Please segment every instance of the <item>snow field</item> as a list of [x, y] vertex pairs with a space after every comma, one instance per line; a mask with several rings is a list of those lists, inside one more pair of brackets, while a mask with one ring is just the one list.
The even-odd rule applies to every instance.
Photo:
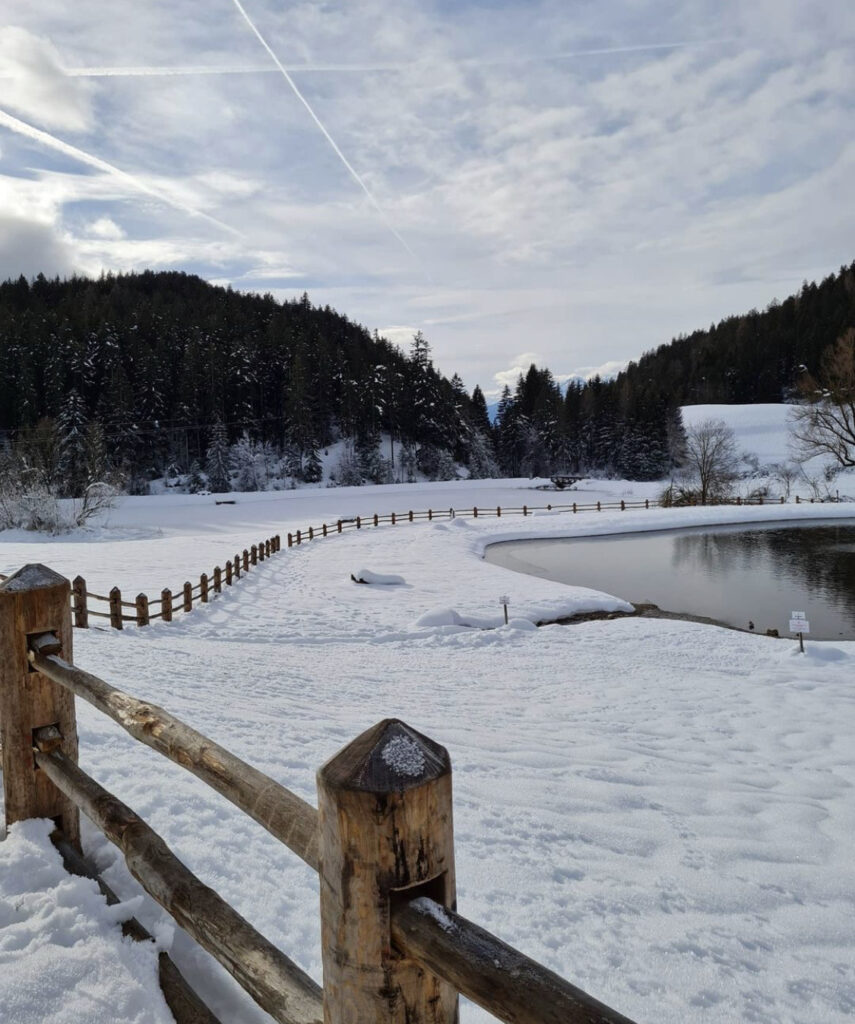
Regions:
[[[855, 1012], [852, 837], [855, 818], [853, 644], [809, 645], [805, 657], [794, 653], [794, 644], [691, 623], [633, 619], [531, 629], [531, 621], [625, 606], [619, 598], [510, 573], [479, 560], [486, 544], [497, 540], [791, 517], [844, 516], [844, 505], [643, 511], [410, 524], [357, 531], [282, 551], [208, 606], [174, 622], [144, 629], [75, 631], [75, 662], [130, 692], [161, 704], [315, 804], [314, 773], [327, 758], [377, 720], [395, 715], [449, 748], [454, 769], [457, 874], [461, 912], [640, 1022], [844, 1022]], [[238, 497], [239, 505], [217, 507], [170, 498], [130, 500], [113, 514], [119, 542], [4, 544], [3, 568], [39, 560], [69, 574], [84, 573], [93, 589], [118, 582], [129, 595], [191, 579], [257, 538], [348, 514], [455, 505], [534, 505], [554, 499], [521, 482], [480, 481], [464, 484], [330, 491]], [[143, 815], [197, 874], [320, 981], [317, 880], [302, 862], [199, 781], [132, 740], [113, 723], [78, 701], [81, 766]], [[83, 920], [69, 947], [59, 869], [40, 827], [28, 822], [0, 848], [0, 1019], [48, 1021], [61, 989], [77, 1020], [113, 1021], [122, 977], [152, 995], [137, 1006], [129, 994], [128, 1021], [170, 1020], [152, 985], [150, 951], [130, 952], [94, 895], [68, 901]], [[269, 1020], [146, 896], [136, 911], [225, 1022]], [[115, 850], [90, 827], [84, 843], [123, 900], [141, 894]], [[588, 480], [577, 501], [652, 497], [656, 489]], [[402, 586], [357, 586], [349, 579], [355, 565], [405, 578]], [[17, 1016], [36, 953], [43, 992], [28, 988], [30, 1017]], [[501, 593], [510, 593], [512, 623], [502, 626]], [[42, 911], [29, 912], [43, 890], [33, 863], [48, 881]], [[467, 1004], [463, 1024], [491, 1019]]]

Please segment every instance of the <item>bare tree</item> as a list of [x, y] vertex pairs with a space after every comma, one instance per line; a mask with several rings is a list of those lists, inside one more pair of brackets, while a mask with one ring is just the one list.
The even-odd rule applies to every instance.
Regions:
[[855, 467], [855, 328], [850, 328], [832, 345], [825, 350], [821, 359], [818, 379], [806, 371], [798, 384], [804, 403], [794, 408], [790, 416], [791, 444], [798, 458], [803, 461], [816, 456], [829, 456], [841, 467]]
[[703, 505], [729, 495], [733, 481], [738, 475], [741, 460], [733, 430], [721, 419], [706, 419], [687, 429], [683, 466], [683, 475], [697, 487], [697, 500]]

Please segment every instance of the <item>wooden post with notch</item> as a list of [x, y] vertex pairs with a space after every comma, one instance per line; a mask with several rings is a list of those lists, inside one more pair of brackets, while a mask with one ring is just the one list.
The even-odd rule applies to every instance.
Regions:
[[77, 762], [78, 742], [73, 694], [32, 669], [28, 657], [28, 637], [52, 632], [58, 640], [51, 653], [60, 653], [66, 661], [72, 661], [72, 630], [69, 581], [41, 564], [31, 564], [23, 567], [0, 584], [0, 736], [6, 825], [31, 818], [53, 818], [71, 845], [80, 850], [79, 813], [75, 805], [63, 795], [36, 766], [34, 759], [34, 732], [47, 727], [58, 729], [57, 745], [70, 761]]
[[109, 602], [110, 624], [112, 628], [119, 630], [123, 630], [123, 619], [121, 590], [117, 587], [113, 587], [109, 593]]
[[72, 591], [74, 607], [74, 625], [79, 628], [88, 628], [88, 616], [87, 593], [86, 581], [82, 576], [78, 575], [74, 580], [72, 584]]
[[136, 624], [140, 627], [146, 626], [150, 624], [150, 615], [147, 594], [141, 593], [136, 596], [135, 604]]
[[424, 895], [453, 910], [456, 899], [454, 864], [450, 759], [445, 749], [398, 720], [389, 719], [369, 729], [327, 762], [318, 772], [320, 876], [325, 1024], [456, 1024], [459, 1015], [457, 989], [393, 949], [391, 935], [391, 909], [395, 901]]

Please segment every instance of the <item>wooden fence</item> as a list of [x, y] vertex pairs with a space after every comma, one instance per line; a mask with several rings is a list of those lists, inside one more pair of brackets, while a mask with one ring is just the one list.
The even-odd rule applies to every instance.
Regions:
[[[318, 770], [318, 810], [163, 709], [130, 696], [73, 664], [70, 583], [43, 565], [27, 565], [0, 584], [0, 735], [7, 824], [39, 816], [56, 821], [59, 845], [79, 850], [81, 809], [125, 855], [129, 871], [199, 944], [218, 959], [260, 1006], [281, 1024], [456, 1024], [459, 992], [510, 1024], [628, 1024], [632, 1022], [456, 913], [450, 762], [446, 749], [397, 719], [384, 720], [358, 737]], [[188, 770], [258, 822], [320, 875], [323, 989], [181, 863], [163, 840], [129, 808], [78, 767], [75, 695], [84, 699], [123, 727], [133, 737]], [[182, 989], [163, 987], [178, 1024], [212, 1024], [216, 1019], [181, 980]]]
[[[197, 584], [187, 581], [174, 591], [168, 588], [162, 590], [159, 598], [150, 598], [144, 593], [138, 594], [134, 601], [125, 600], [119, 587], [113, 587], [107, 596], [90, 591], [84, 578], [78, 575], [72, 582], [71, 599], [75, 627], [88, 629], [90, 617], [107, 620], [112, 628], [121, 630], [126, 622], [143, 627], [158, 619], [171, 623], [176, 615], [191, 612], [195, 604], [204, 604], [245, 575], [254, 567], [282, 550], [281, 535], [275, 535], [237, 553], [221, 567], [216, 565], [210, 574], [202, 573]], [[545, 512], [582, 513], [595, 511], [645, 509], [664, 507], [658, 500], [630, 501], [578, 503], [509, 507], [500, 506], [435, 509], [351, 517], [296, 530], [286, 535], [287, 548], [357, 530], [422, 521], [438, 521], [459, 518], [499, 518], [518, 515], [525, 517]], [[783, 495], [778, 503], [761, 498], [749, 499], [738, 498], [716, 504], [744, 505], [786, 504]], [[813, 500], [795, 496], [794, 504]], [[7, 578], [0, 573], [0, 581]]]

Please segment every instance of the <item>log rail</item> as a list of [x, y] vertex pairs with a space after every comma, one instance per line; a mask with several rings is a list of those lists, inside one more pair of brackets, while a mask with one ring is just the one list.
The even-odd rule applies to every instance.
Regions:
[[[65, 841], [78, 850], [80, 810], [124, 853], [130, 872], [197, 942], [215, 956], [264, 1010], [283, 1024], [457, 1024], [459, 992], [510, 1024], [633, 1024], [629, 1020], [456, 913], [450, 760], [445, 749], [399, 720], [385, 719], [350, 743], [318, 771], [318, 810], [166, 711], [123, 692], [72, 664], [70, 583], [43, 566], [26, 566], [0, 585], [0, 725], [7, 824], [37, 816], [53, 817]], [[188, 770], [259, 822], [320, 875], [324, 990], [182, 864], [158, 834], [133, 811], [78, 767], [74, 696], [84, 698], [123, 727], [132, 736]], [[172, 1008], [179, 1024], [191, 1021]]]

